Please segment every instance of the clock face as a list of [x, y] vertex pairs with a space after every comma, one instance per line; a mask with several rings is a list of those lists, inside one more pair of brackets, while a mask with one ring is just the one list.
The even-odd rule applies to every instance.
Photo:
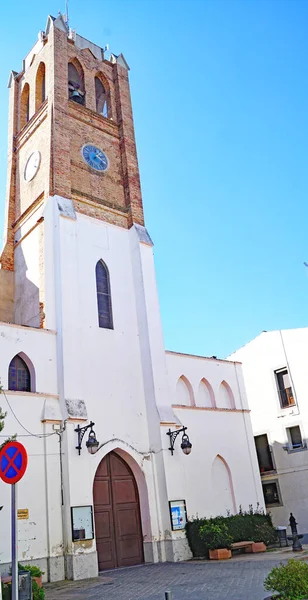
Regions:
[[32, 180], [35, 176], [39, 168], [41, 159], [41, 155], [39, 151], [36, 151], [31, 154], [26, 163], [24, 171], [24, 178], [26, 182], [28, 182]]
[[82, 149], [82, 154], [83, 158], [88, 165], [92, 168], [97, 171], [101, 171], [102, 172], [107, 170], [109, 166], [109, 162], [107, 157], [104, 152], [95, 146], [90, 144], [85, 144]]

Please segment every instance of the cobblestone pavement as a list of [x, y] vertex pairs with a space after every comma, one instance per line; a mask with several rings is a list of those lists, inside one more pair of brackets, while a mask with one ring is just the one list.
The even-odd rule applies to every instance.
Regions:
[[165, 591], [172, 591], [172, 600], [263, 600], [269, 593], [264, 591], [263, 583], [266, 576], [273, 566], [279, 564], [279, 560], [248, 560], [216, 563], [200, 562], [169, 563], [145, 565], [105, 572], [102, 576], [95, 579], [78, 582], [67, 582], [59, 584], [49, 584], [46, 588], [46, 600], [165, 600]]

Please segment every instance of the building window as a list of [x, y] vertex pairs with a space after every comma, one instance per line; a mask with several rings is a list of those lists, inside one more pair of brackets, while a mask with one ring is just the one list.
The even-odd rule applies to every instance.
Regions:
[[74, 65], [71, 61], [68, 65], [68, 85], [69, 99], [79, 104], [84, 105], [85, 101], [85, 97], [84, 80], [83, 70], [79, 62], [75, 58]]
[[279, 487], [278, 481], [269, 481], [267, 482], [263, 482], [262, 485], [265, 503], [266, 506], [280, 506], [283, 504]]
[[290, 450], [295, 450], [305, 448], [307, 447], [306, 442], [303, 442], [301, 431], [299, 426], [294, 426], [287, 429], [288, 445], [287, 449]]
[[255, 437], [255, 443], [260, 472], [261, 474], [264, 473], [275, 470], [271, 449], [269, 445], [268, 440], [267, 434], [263, 434]]
[[95, 77], [95, 83], [96, 105], [96, 112], [103, 116], [107, 118], [108, 116], [107, 94], [104, 86], [101, 80], [97, 77]]
[[104, 262], [101, 259], [96, 266], [96, 279], [97, 297], [98, 313], [99, 323], [99, 327], [110, 329], [113, 329], [112, 307], [111, 300], [110, 281], [108, 269]]
[[275, 371], [276, 380], [281, 408], [286, 408], [290, 406], [295, 406], [295, 400], [293, 395], [293, 391], [291, 385], [289, 375], [287, 368], [286, 368]]
[[22, 358], [17, 355], [12, 360], [9, 366], [8, 389], [18, 391], [24, 391], [31, 392], [31, 387], [30, 372], [26, 364]]

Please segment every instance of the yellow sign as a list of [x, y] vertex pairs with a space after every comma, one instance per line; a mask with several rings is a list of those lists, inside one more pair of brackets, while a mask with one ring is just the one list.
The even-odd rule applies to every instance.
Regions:
[[28, 519], [29, 517], [29, 509], [18, 509], [17, 514], [17, 518], [20, 520], [24, 519]]

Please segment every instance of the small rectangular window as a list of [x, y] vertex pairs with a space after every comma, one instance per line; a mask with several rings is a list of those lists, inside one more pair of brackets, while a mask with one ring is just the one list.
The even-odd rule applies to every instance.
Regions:
[[303, 447], [303, 442], [301, 433], [300, 428], [299, 426], [294, 426], [287, 429], [287, 432], [290, 446], [294, 449], [301, 448]]
[[255, 443], [258, 461], [261, 474], [264, 473], [275, 470], [273, 462], [272, 454], [270, 446], [269, 446], [267, 434], [263, 434], [255, 437]]
[[281, 408], [287, 408], [295, 405], [295, 401], [292, 388], [290, 381], [289, 374], [287, 368], [285, 368], [275, 371], [276, 380], [278, 392]]
[[263, 482], [262, 485], [265, 503], [266, 506], [273, 506], [282, 505], [282, 500], [280, 491], [278, 483], [278, 481], [270, 481], [268, 482]]

